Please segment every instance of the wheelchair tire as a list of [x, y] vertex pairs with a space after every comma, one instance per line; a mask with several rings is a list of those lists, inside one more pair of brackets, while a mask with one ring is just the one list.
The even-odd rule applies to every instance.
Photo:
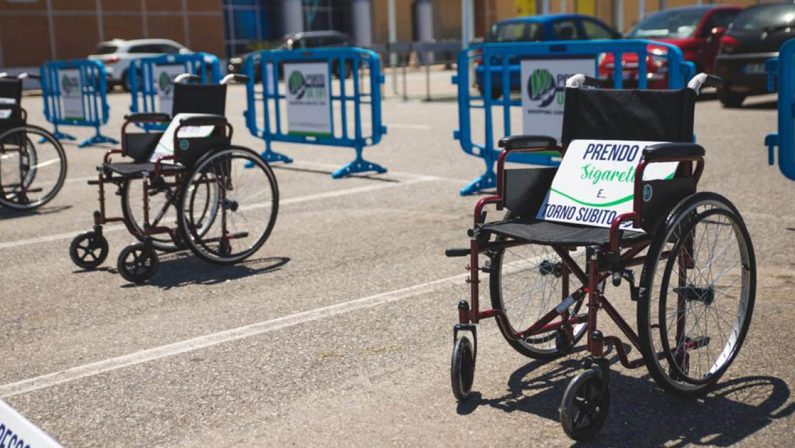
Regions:
[[98, 235], [93, 231], [80, 234], [73, 239], [70, 245], [69, 251], [70, 257], [74, 264], [83, 269], [88, 270], [93, 270], [103, 263], [107, 257], [109, 249], [107, 240], [102, 235]]
[[475, 367], [476, 363], [472, 344], [465, 335], [456, 341], [452, 352], [451, 367], [451, 383], [453, 394], [458, 401], [464, 401], [468, 399], [471, 391], [474, 379]]
[[137, 243], [126, 247], [120, 253], [117, 260], [117, 267], [122, 277], [128, 281], [137, 284], [144, 284], [154, 276], [159, 267], [159, 259], [154, 247], [145, 243]]
[[[49, 202], [58, 194], [64, 183], [67, 171], [66, 155], [60, 142], [49, 132], [37, 126], [28, 125], [14, 128], [0, 134], [0, 155], [4, 155], [0, 160], [0, 179], [4, 182], [0, 186], [0, 206], [22, 211], [35, 209]], [[40, 138], [37, 148], [31, 136]]]
[[595, 366], [580, 373], [569, 383], [564, 393], [559, 410], [560, 421], [565, 433], [572, 439], [576, 441], [586, 441], [592, 439], [599, 431], [605, 423], [609, 410], [610, 398], [609, 389], [600, 367]]
[[[279, 198], [276, 177], [268, 164], [255, 152], [246, 148], [233, 146], [209, 153], [197, 162], [189, 176], [185, 177], [177, 215], [180, 234], [191, 251], [203, 260], [218, 264], [233, 264], [248, 258], [261, 248], [272, 232], [278, 213]], [[207, 205], [214, 203], [190, 193], [197, 190], [195, 186], [208, 183], [215, 186], [217, 194], [213, 211], [208, 213]]]
[[[489, 282], [492, 307], [505, 313], [505, 319], [496, 319], [499, 329], [506, 340], [517, 352], [534, 359], [549, 360], [565, 355], [575, 346], [585, 333], [586, 325], [580, 324], [574, 327], [574, 339], [562, 345], [557, 331], [525, 339], [516, 339], [510, 334], [527, 328], [560, 303], [562, 294], [560, 274], [554, 270], [560, 265], [560, 257], [548, 246], [526, 244], [496, 251], [491, 259]], [[577, 314], [582, 307], [584, 300], [579, 300], [571, 309], [572, 314]], [[539, 295], [534, 297], [523, 293], [527, 291], [540, 291]], [[516, 304], [514, 310], [509, 304]], [[509, 213], [505, 219], [511, 219]]]
[[[138, 217], [135, 215], [142, 212], [142, 205], [140, 196], [141, 192], [132, 193], [132, 179], [128, 179], [120, 185], [119, 194], [121, 197], [121, 206], [124, 222], [131, 234], [139, 241], [143, 242], [145, 237], [143, 229], [142, 217]], [[150, 217], [155, 216], [151, 223], [153, 226], [176, 226], [176, 206], [177, 200], [173, 200], [169, 203], [168, 195], [174, 194], [173, 188], [168, 191], [162, 191], [149, 197], [150, 205]], [[184, 246], [175, 243], [168, 234], [157, 234], [149, 236], [151, 243], [155, 249], [165, 252], [171, 252], [184, 249]], [[162, 213], [167, 214], [172, 207], [174, 211], [173, 222], [169, 222], [163, 223], [156, 218]], [[134, 205], [138, 205], [139, 209], [137, 214]], [[161, 198], [166, 200], [160, 201], [156, 200]]]
[[677, 206], [654, 237], [643, 268], [637, 312], [638, 332], [644, 359], [650, 374], [664, 390], [679, 396], [694, 397], [709, 391], [725, 372], [738, 354], [750, 325], [755, 300], [756, 266], [753, 245], [743, 220], [732, 203], [718, 194], [701, 192], [688, 197]]

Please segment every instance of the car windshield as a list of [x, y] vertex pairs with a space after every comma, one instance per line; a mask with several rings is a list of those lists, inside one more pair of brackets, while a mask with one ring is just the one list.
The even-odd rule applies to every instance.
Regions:
[[99, 45], [96, 49], [93, 54], [100, 55], [112, 54], [112, 53], [116, 52], [117, 48], [117, 46], [111, 45]]
[[671, 10], [659, 12], [651, 15], [644, 19], [629, 32], [628, 37], [637, 38], [683, 38], [692, 36], [700, 20], [706, 11], [702, 9], [691, 9], [689, 10]]
[[795, 24], [795, 5], [791, 4], [781, 4], [777, 5], [770, 5], [749, 9], [739, 14], [735, 19], [732, 26], [733, 29], [746, 30], [762, 30], [766, 28], [775, 28]]
[[494, 42], [538, 41], [543, 40], [541, 25], [537, 23], [517, 22], [509, 23], [497, 23], [493, 25], [487, 38], [487, 41]]

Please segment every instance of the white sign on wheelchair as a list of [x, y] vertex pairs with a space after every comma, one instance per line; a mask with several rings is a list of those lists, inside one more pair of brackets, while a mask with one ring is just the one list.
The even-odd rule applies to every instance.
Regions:
[[[150, 162], [156, 162], [161, 158], [174, 155], [174, 134], [180, 125], [181, 120], [193, 117], [209, 116], [206, 114], [182, 113], [176, 115], [171, 121], [159, 140], [155, 150], [150, 158]], [[207, 138], [213, 131], [216, 126], [208, 125], [202, 126], [184, 126], [179, 129], [178, 138]], [[166, 163], [173, 163], [168, 161]]]
[[[538, 212], [537, 219], [542, 220], [571, 223], [595, 227], [609, 227], [614, 219], [619, 215], [633, 211], [635, 171], [645, 147], [659, 142], [615, 140], [574, 140], [569, 144], [546, 198]], [[664, 179], [673, 177], [677, 167], [677, 162], [647, 164], [644, 174], [644, 180]], [[622, 227], [631, 227], [631, 222], [625, 222]]]
[[0, 119], [6, 119], [10, 117], [12, 112], [10, 109], [0, 109]]
[[14, 98], [10, 98], [0, 97], [0, 105], [15, 105], [16, 103], [16, 99]]

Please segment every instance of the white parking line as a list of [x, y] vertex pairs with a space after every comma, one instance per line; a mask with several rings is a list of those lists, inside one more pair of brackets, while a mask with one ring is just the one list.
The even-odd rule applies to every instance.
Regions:
[[4, 398], [31, 392], [88, 377], [217, 345], [263, 334], [309, 322], [402, 300], [430, 292], [440, 286], [455, 283], [465, 278], [469, 274], [461, 274], [432, 281], [393, 291], [383, 293], [256, 323], [198, 337], [129, 354], [103, 360], [7, 384], [0, 386], [0, 395]]
[[[403, 181], [397, 182], [381, 183], [368, 185], [341, 190], [319, 193], [280, 200], [280, 206], [338, 197], [350, 195], [394, 188], [411, 185], [419, 183], [443, 180], [443, 179], [430, 176], [419, 176]], [[3, 242], [0, 243], [0, 250], [13, 248], [30, 245], [74, 238], [81, 231], [77, 230], [75, 231], [19, 240]], [[113, 225], [102, 228], [104, 233], [114, 232], [127, 228], [123, 225]]]

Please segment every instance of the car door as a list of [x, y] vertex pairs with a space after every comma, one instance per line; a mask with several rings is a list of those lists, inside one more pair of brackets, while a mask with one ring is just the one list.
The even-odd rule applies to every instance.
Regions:
[[567, 40], [580, 40], [584, 39], [578, 21], [574, 19], [563, 19], [559, 20], [553, 21], [552, 26], [554, 40], [562, 41]]
[[740, 10], [719, 10], [712, 13], [704, 22], [698, 34], [698, 62], [699, 68], [707, 72], [712, 72], [714, 68], [714, 61], [719, 49], [720, 39], [723, 34]]

